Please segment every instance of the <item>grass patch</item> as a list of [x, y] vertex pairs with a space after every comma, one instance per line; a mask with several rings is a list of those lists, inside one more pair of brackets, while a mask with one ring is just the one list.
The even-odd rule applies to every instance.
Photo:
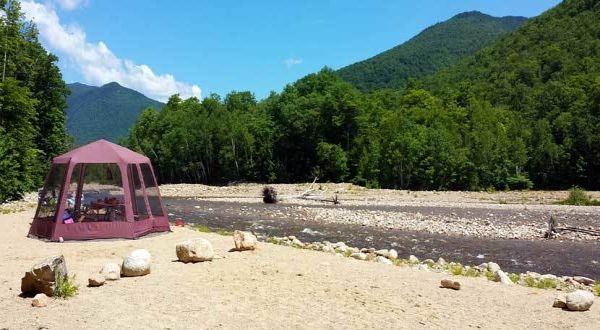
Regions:
[[520, 275], [519, 274], [509, 273], [507, 275], [513, 283], [518, 283], [520, 279]]
[[464, 276], [471, 277], [479, 277], [480, 274], [478, 270], [474, 268], [470, 268], [464, 272]]
[[452, 264], [449, 269], [451, 274], [454, 275], [458, 276], [459, 275], [463, 275], [464, 269], [462, 265], [460, 264]]
[[487, 270], [486, 269], [485, 274], [486, 278], [491, 281], [495, 281], [495, 276], [494, 272]]
[[215, 231], [216, 234], [224, 236], [232, 236], [233, 234], [233, 232], [222, 229], [217, 229], [219, 230]]
[[74, 277], [69, 278], [68, 276], [59, 276], [56, 280], [56, 284], [54, 292], [54, 296], [59, 298], [66, 299], [75, 296], [78, 292], [79, 287], [74, 283]]
[[212, 231], [208, 226], [204, 225], [197, 224], [194, 228], [196, 231], [204, 233], [211, 233]]
[[595, 295], [600, 296], [600, 283], [596, 283], [593, 287], [593, 291]]
[[578, 187], [574, 187], [569, 190], [569, 194], [568, 198], [560, 202], [559, 204], [567, 205], [586, 206], [600, 206], [600, 201], [592, 199], [586, 192], [584, 189]]
[[558, 284], [557, 280], [549, 278], [539, 280], [536, 284], [536, 287], [542, 289], [553, 289], [557, 288]]
[[534, 278], [530, 276], [526, 276], [524, 279], [524, 282], [525, 286], [530, 287], [534, 287], [536, 286], [536, 282], [535, 278]]

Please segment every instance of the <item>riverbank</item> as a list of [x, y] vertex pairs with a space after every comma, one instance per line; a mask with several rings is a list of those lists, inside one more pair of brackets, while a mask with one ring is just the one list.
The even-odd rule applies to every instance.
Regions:
[[[208, 233], [198, 233], [185, 228], [173, 228], [174, 232], [133, 240], [110, 240], [79, 242], [51, 243], [25, 238], [33, 213], [31, 209], [24, 212], [0, 215], [0, 262], [4, 270], [0, 273], [0, 326], [10, 328], [139, 328], [229, 328], [243, 326], [249, 328], [333, 328], [413, 328], [417, 327], [438, 328], [530, 328], [593, 328], [600, 325], [600, 308], [595, 304], [588, 312], [572, 313], [551, 307], [558, 292], [490, 282], [482, 278], [453, 277], [449, 275], [339, 257], [332, 254], [262, 243], [255, 252], [228, 252], [233, 246], [232, 237]], [[32, 308], [30, 299], [18, 297], [20, 279], [32, 264], [53, 254], [64, 254], [69, 271], [80, 285], [80, 294], [68, 300], [53, 300], [46, 308]], [[147, 248], [153, 255], [152, 273], [144, 277], [122, 279], [99, 288], [84, 287], [88, 276], [107, 262], [119, 262], [127, 253], [136, 248]], [[201, 237], [209, 240], [221, 259], [199, 264], [184, 264], [175, 262], [175, 244], [190, 237]], [[440, 280], [451, 277], [463, 284], [460, 291], [439, 288]]]

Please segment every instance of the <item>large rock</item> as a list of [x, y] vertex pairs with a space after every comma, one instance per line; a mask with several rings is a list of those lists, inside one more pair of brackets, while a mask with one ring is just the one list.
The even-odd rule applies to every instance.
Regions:
[[100, 272], [101, 276], [102, 274], [106, 280], [115, 281], [113, 280], [118, 280], [120, 279], [121, 271], [121, 267], [119, 264], [115, 263], [106, 263], [102, 268]]
[[487, 265], [489, 271], [495, 274], [497, 271], [501, 270], [500, 266], [496, 263], [492, 262], [489, 262]]
[[[235, 249], [239, 251], [250, 250], [254, 250], [257, 245], [257, 239], [255, 235], [250, 232], [236, 230], [234, 233], [234, 239]], [[297, 238], [293, 236], [292, 241], [297, 240]]]
[[185, 263], [192, 262], [197, 262], [210, 261], [214, 258], [214, 253], [212, 245], [208, 240], [201, 238], [193, 238], [195, 239], [190, 239], [177, 244], [176, 247], [176, 253], [178, 260]]
[[46, 307], [48, 304], [49, 298], [46, 294], [42, 293], [37, 293], [32, 300], [32, 303], [31, 303], [33, 307]]
[[62, 256], [54, 256], [34, 265], [30, 271], [26, 272], [21, 281], [21, 292], [28, 294], [32, 294], [43, 293], [48, 296], [53, 296], [56, 282], [59, 277], [67, 277], [67, 269], [64, 257]]
[[138, 249], [131, 252], [123, 261], [121, 269], [121, 275], [131, 277], [137, 276], [141, 276], [149, 274], [151, 270], [151, 254], [147, 250], [143, 249]]
[[594, 301], [594, 296], [591, 292], [582, 290], [577, 290], [566, 295], [566, 305], [569, 310], [574, 311], [587, 311], [592, 305]]
[[581, 284], [586, 285], [593, 285], [595, 284], [595, 280], [586, 277], [580, 276], [575, 276], [574, 275], [573, 280]]

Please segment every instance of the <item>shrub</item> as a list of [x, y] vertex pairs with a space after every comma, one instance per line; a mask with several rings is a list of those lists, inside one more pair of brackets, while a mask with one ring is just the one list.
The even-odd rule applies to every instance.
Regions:
[[563, 200], [560, 204], [568, 205], [587, 206], [600, 206], [600, 201], [596, 200], [592, 200], [590, 196], [586, 192], [584, 189], [578, 187], [574, 187], [569, 190], [569, 195], [567, 199]]
[[600, 296], [600, 283], [596, 283], [593, 287], [593, 292], [598, 296]]
[[495, 280], [495, 276], [494, 272], [487, 270], [486, 269], [485, 274], [486, 278], [491, 281], [494, 281]]
[[78, 292], [79, 287], [74, 283], [74, 277], [70, 278], [67, 276], [59, 276], [56, 280], [56, 284], [54, 292], [54, 296], [60, 298], [67, 299], [67, 298], [75, 296]]
[[462, 275], [464, 270], [463, 266], [460, 264], [452, 264], [450, 268], [450, 271], [452, 275]]
[[478, 270], [474, 268], [469, 268], [464, 274], [465, 276], [470, 277], [478, 277], [480, 275]]
[[538, 281], [538, 282], [536, 285], [537, 288], [544, 289], [554, 289], [556, 288], [558, 284], [557, 280], [548, 278], [546, 278]]
[[530, 276], [526, 276], [524, 279], [524, 282], [525, 286], [530, 287], [534, 287], [536, 286], [536, 282], [535, 278], [534, 278]]
[[518, 274], [512, 273], [508, 273], [507, 275], [513, 283], [518, 283], [520, 279], [520, 275]]
[[527, 177], [523, 175], [516, 175], [518, 176], [509, 177], [506, 179], [506, 183], [509, 189], [512, 190], [528, 190], [533, 188], [533, 184], [531, 180]]

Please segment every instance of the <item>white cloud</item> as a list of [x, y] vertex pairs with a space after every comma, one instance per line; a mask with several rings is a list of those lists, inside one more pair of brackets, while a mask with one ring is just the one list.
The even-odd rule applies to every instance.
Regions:
[[130, 60], [117, 57], [104, 42], [92, 43], [87, 41], [85, 33], [79, 27], [61, 25], [59, 18], [54, 9], [44, 4], [37, 3], [33, 1], [22, 1], [22, 8], [27, 18], [35, 22], [43, 39], [51, 50], [66, 55], [68, 59], [74, 63], [86, 81], [85, 82], [99, 85], [115, 81], [122, 85], [136, 90], [150, 97], [164, 102], [172, 95], [178, 93], [184, 98], [195, 96], [200, 98], [201, 90], [197, 85], [192, 85], [178, 81], [170, 74], [156, 75], [149, 66], [142, 64], [136, 64]]
[[63, 9], [68, 10], [72, 10], [76, 8], [81, 4], [85, 2], [87, 0], [55, 0]]
[[287, 68], [291, 68], [292, 66], [301, 64], [302, 63], [302, 59], [290, 58], [287, 59], [283, 61]]

